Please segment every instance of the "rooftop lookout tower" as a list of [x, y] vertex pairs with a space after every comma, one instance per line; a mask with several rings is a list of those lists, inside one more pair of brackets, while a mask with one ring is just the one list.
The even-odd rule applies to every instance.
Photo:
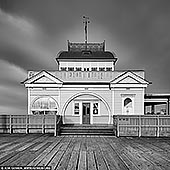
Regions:
[[85, 42], [83, 43], [73, 43], [69, 41], [68, 42], [68, 50], [59, 52], [57, 57], [56, 60], [59, 66], [59, 71], [114, 71], [115, 69], [115, 64], [117, 60], [116, 55], [113, 53], [109, 51], [105, 51], [105, 41], [101, 43], [88, 43], [87, 40], [87, 27], [89, 22], [89, 18], [84, 16], [83, 18], [84, 20], [85, 40]]

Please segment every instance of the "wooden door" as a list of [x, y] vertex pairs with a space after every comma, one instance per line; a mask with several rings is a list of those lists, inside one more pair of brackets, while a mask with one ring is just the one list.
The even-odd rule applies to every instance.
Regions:
[[82, 109], [83, 109], [82, 119], [82, 123], [85, 124], [90, 124], [90, 103], [84, 103], [81, 105], [83, 105]]

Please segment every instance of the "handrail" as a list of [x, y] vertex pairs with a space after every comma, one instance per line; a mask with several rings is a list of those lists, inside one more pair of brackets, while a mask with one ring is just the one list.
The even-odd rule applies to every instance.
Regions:
[[31, 132], [32, 133], [43, 133], [54, 132], [54, 135], [56, 132], [56, 128], [55, 130], [56, 123], [59, 124], [62, 122], [62, 117], [58, 116], [58, 120], [54, 118], [57, 116], [53, 115], [0, 115], [0, 133], [25, 133], [27, 134]]
[[170, 115], [129, 115], [114, 115], [113, 118], [113, 125], [116, 133], [118, 137], [121, 136], [139, 136], [137, 137], [144, 136], [156, 136], [154, 137], [170, 136]]
[[55, 129], [54, 136], [59, 136], [60, 134], [61, 127], [62, 121], [62, 116], [58, 115], [58, 117], [59, 117], [57, 121], [55, 121]]
[[56, 124], [59, 124], [61, 120], [61, 116], [59, 116], [59, 118]]

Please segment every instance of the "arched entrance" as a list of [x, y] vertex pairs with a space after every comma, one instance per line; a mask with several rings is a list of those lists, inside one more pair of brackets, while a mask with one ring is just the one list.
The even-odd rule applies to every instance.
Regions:
[[82, 93], [78, 93], [69, 98], [65, 103], [62, 109], [63, 121], [65, 123], [84, 124], [110, 124], [111, 122], [111, 111], [109, 106], [107, 102], [104, 98], [97, 94], [90, 92], [80, 92]]

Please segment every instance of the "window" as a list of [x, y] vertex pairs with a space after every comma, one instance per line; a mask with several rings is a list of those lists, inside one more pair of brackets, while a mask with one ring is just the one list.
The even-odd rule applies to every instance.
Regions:
[[43, 114], [48, 115], [52, 115], [57, 114], [57, 110], [55, 111], [40, 111], [36, 110], [38, 111], [32, 111], [32, 114], [35, 115], [45, 115]]
[[32, 106], [32, 109], [56, 109], [57, 108], [56, 103], [51, 97], [41, 97], [39, 98], [35, 101], [34, 102]]
[[100, 66], [99, 71], [105, 71], [105, 67], [101, 67]]
[[124, 105], [125, 113], [127, 114], [131, 114], [132, 110], [132, 100], [130, 98], [126, 98], [124, 101]]
[[106, 71], [112, 71], [112, 67], [108, 67], [107, 66]]
[[84, 71], [89, 71], [89, 68], [84, 68]]
[[45, 96], [47, 97], [41, 97], [35, 100], [33, 104], [32, 105], [31, 110], [33, 114], [53, 114], [57, 113], [57, 105], [55, 100], [49, 96]]
[[76, 71], [81, 71], [83, 69], [80, 67], [76, 67]]
[[92, 52], [90, 51], [83, 51], [82, 54], [85, 55], [91, 55]]
[[128, 107], [126, 106], [132, 107], [132, 100], [130, 98], [126, 98], [124, 101], [124, 107]]
[[97, 115], [99, 111], [98, 109], [99, 105], [98, 103], [93, 103], [93, 114]]
[[79, 109], [80, 111], [79, 107], [79, 103], [74, 103], [74, 114], [77, 115], [79, 114]]
[[93, 67], [92, 66], [91, 71], [97, 71], [97, 67]]
[[61, 67], [60, 70], [63, 71], [67, 71], [67, 67]]
[[134, 95], [124, 95], [124, 97], [122, 99], [122, 108], [123, 106], [122, 110], [124, 115], [130, 115], [134, 114]]
[[68, 71], [74, 71], [74, 67], [68, 67]]

